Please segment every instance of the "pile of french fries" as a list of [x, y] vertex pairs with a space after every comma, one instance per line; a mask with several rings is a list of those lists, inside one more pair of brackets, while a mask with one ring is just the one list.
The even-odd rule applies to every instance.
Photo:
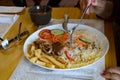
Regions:
[[64, 61], [64, 60], [59, 58], [59, 57], [55, 55], [53, 56], [54, 55], [51, 56], [46, 54], [40, 49], [36, 49], [34, 45], [32, 44], [29, 45], [28, 53], [25, 53], [25, 56], [32, 62], [38, 65], [47, 67], [52, 68], [59, 68], [64, 69], [66, 65], [66, 61]]

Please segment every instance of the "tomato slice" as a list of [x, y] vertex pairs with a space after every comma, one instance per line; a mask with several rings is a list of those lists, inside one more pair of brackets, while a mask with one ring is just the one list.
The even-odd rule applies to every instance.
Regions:
[[71, 56], [70, 56], [69, 52], [65, 50], [65, 52], [64, 52], [66, 56], [70, 61], [74, 61], [75, 59]]
[[43, 39], [51, 39], [52, 37], [51, 30], [47, 29], [45, 29], [39, 32], [39, 37]]

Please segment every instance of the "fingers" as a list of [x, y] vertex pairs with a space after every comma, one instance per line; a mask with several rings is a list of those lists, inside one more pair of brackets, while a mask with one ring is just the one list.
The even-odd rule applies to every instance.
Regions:
[[106, 0], [94, 0], [94, 2], [92, 2], [92, 5], [91, 12], [94, 12], [95, 14], [99, 14], [103, 13], [106, 7]]
[[111, 67], [113, 68], [109, 68], [104, 71], [102, 75], [104, 78], [112, 80], [120, 80], [120, 68], [118, 67]]
[[92, 6], [102, 7], [103, 6], [106, 4], [106, 0], [92, 0]]
[[80, 7], [83, 11], [87, 5], [88, 7], [91, 3], [93, 7], [101, 7], [105, 6], [106, 2], [106, 0], [81, 0], [79, 1]]
[[[105, 13], [106, 6], [106, 2], [108, 1], [104, 0], [80, 0], [80, 8], [83, 12], [85, 10], [86, 6], [87, 6], [91, 4], [93, 5], [89, 8], [90, 9], [86, 11], [89, 13], [94, 13], [98, 15], [101, 14], [101, 16], [104, 11]], [[105, 14], [105, 16], [106, 16], [106, 15]]]
[[115, 73], [120, 75], [120, 67], [110, 67], [112, 68], [108, 68], [106, 71], [106, 72]]
[[120, 80], [120, 75], [119, 74], [111, 73], [106, 73], [101, 75], [103, 76], [103, 77], [107, 79], [114, 80]]

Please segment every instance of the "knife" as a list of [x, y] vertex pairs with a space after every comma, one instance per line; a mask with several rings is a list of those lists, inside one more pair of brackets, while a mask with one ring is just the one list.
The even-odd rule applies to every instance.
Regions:
[[30, 33], [29, 32], [28, 30], [25, 31], [19, 34], [19, 38], [18, 35], [13, 38], [7, 41], [10, 43], [14, 41], [23, 36]]

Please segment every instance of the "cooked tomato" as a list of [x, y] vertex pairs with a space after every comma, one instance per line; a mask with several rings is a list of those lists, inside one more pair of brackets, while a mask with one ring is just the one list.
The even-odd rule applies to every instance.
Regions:
[[64, 52], [66, 56], [70, 61], [74, 61], [75, 60], [69, 53], [69, 52], [65, 50], [65, 52]]
[[47, 29], [43, 29], [45, 30], [40, 31], [39, 36], [40, 38], [45, 39], [51, 39], [52, 36], [51, 31], [52, 30]]

